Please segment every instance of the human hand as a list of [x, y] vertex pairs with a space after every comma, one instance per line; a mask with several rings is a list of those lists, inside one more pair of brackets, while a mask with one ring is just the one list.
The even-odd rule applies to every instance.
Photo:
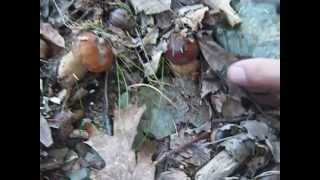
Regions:
[[230, 66], [227, 73], [227, 78], [229, 81], [242, 87], [253, 93], [254, 96], [259, 103], [266, 105], [278, 106], [280, 103], [280, 60], [268, 59], [261, 58], [252, 59], [242, 60], [235, 63]]

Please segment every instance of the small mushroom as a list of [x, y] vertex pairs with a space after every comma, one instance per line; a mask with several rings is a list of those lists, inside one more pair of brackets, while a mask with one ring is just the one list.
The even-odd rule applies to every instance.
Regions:
[[171, 63], [171, 67], [174, 72], [181, 75], [186, 75], [191, 74], [197, 72], [200, 66], [198, 58], [199, 52], [199, 47], [196, 41], [191, 37], [186, 37], [178, 33], [175, 33], [171, 35], [171, 36], [168, 43], [167, 50], [165, 54], [166, 59], [168, 59]]
[[106, 71], [110, 71], [112, 66], [113, 60], [113, 54], [110, 46], [107, 45], [104, 40], [97, 37], [94, 33], [88, 32], [84, 32], [79, 35], [73, 43], [71, 51], [66, 55], [62, 59], [58, 68], [58, 81], [62, 87], [67, 88], [72, 87], [76, 81], [82, 79], [88, 71], [95, 73], [100, 73]]

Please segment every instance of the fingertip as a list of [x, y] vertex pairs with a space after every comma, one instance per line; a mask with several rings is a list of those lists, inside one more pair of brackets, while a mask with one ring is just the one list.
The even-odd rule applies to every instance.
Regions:
[[231, 82], [235, 84], [241, 85], [242, 86], [246, 85], [247, 81], [247, 79], [245, 71], [241, 66], [233, 65], [229, 67], [227, 74], [227, 79]]

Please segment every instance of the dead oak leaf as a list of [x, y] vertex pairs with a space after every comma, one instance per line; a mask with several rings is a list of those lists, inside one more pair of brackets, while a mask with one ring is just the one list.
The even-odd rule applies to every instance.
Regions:
[[46, 40], [58, 47], [63, 48], [65, 48], [65, 43], [64, 38], [60, 35], [58, 31], [52, 27], [49, 23], [41, 23], [40, 26], [40, 36], [41, 36]]
[[93, 137], [86, 143], [95, 149], [104, 160], [106, 165], [101, 171], [93, 172], [93, 179], [100, 180], [110, 179], [115, 180], [149, 180], [154, 179], [155, 168], [152, 164], [151, 157], [148, 153], [143, 153], [142, 157], [138, 155], [138, 162], [136, 162], [136, 155], [134, 151], [131, 147], [135, 137], [137, 133], [137, 127], [141, 118], [143, 114], [146, 109], [146, 105], [139, 107], [136, 105], [130, 105], [125, 108], [119, 111], [115, 109], [114, 116], [115, 114], [114, 123], [114, 136], [102, 135]]

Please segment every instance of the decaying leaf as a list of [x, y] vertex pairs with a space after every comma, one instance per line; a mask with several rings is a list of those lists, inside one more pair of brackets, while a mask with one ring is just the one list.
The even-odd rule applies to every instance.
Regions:
[[173, 13], [170, 11], [165, 11], [163, 12], [155, 15], [155, 19], [157, 23], [156, 25], [161, 29], [166, 29], [170, 27], [173, 23]]
[[178, 15], [180, 16], [179, 20], [183, 23], [189, 26], [192, 30], [193, 31], [197, 31], [199, 26], [199, 25], [204, 17], [205, 13], [209, 10], [209, 8], [201, 4], [196, 4], [198, 5], [186, 6], [185, 6], [179, 9], [178, 11]]
[[149, 1], [141, 0], [130, 0], [130, 1], [134, 8], [136, 13], [143, 12], [141, 11], [145, 12], [145, 14], [149, 15], [153, 14], [157, 14], [170, 9], [171, 1], [172, 0], [147, 0]]
[[264, 123], [259, 121], [254, 120], [252, 121], [245, 121], [241, 123], [241, 127], [242, 125], [248, 132], [251, 136], [255, 138], [259, 141], [262, 141], [266, 139], [271, 137], [271, 133], [269, 128], [267, 124]]
[[217, 8], [224, 12], [224, 13], [226, 16], [229, 23], [232, 27], [236, 25], [241, 23], [241, 20], [237, 13], [236, 13], [230, 5], [231, 0], [204, 0], [203, 2], [207, 5], [213, 8]]
[[213, 105], [215, 109], [218, 113], [222, 113], [222, 109], [225, 101], [226, 101], [226, 97], [225, 94], [217, 94], [215, 95], [211, 95], [210, 98], [211, 102]]
[[60, 35], [58, 31], [52, 27], [49, 23], [40, 23], [40, 36], [41, 36], [46, 40], [58, 47], [63, 48], [65, 48], [65, 43], [64, 38]]
[[153, 29], [144, 36], [143, 40], [143, 44], [146, 45], [155, 45], [157, 42], [157, 40], [159, 36], [159, 30], [160, 29], [157, 28]]
[[151, 62], [146, 62], [148, 63], [143, 64], [145, 71], [145, 76], [148, 76], [153, 75], [157, 72], [159, 65], [162, 54], [165, 52], [166, 48], [166, 43], [165, 41], [161, 41], [157, 46], [152, 49], [151, 56]]
[[267, 139], [267, 144], [273, 156], [273, 158], [276, 163], [280, 163], [280, 139], [279, 141], [275, 140], [271, 140]]
[[206, 147], [203, 144], [203, 142], [199, 142], [191, 145], [187, 148], [174, 156], [174, 161], [175, 161], [182, 165], [191, 172], [193, 172], [195, 168], [193, 167], [200, 167], [207, 163], [210, 159], [210, 150]]
[[220, 88], [220, 82], [218, 78], [211, 68], [209, 66], [207, 63], [203, 62], [201, 67], [201, 98], [203, 98], [209, 94], [210, 93], [215, 94]]
[[159, 176], [157, 180], [189, 180], [192, 178], [190, 178], [182, 171], [178, 169], [171, 169], [168, 171], [162, 172]]
[[241, 101], [241, 99], [237, 97], [233, 96], [226, 96], [226, 98], [224, 102], [223, 101], [222, 109], [222, 113], [224, 117], [230, 120], [231, 119], [235, 117], [239, 117], [239, 116], [247, 114], [247, 113], [246, 109], [242, 106]]
[[224, 49], [217, 44], [213, 39], [211, 35], [208, 34], [208, 32], [200, 31], [197, 34], [198, 41], [200, 48], [201, 51], [204, 57], [204, 58], [212, 69], [216, 72], [220, 72], [229, 65], [237, 61], [237, 58], [233, 55], [229, 53]]
[[44, 40], [40, 38], [40, 58], [43, 58], [44, 59], [48, 57], [50, 53], [50, 49], [48, 45]]
[[40, 142], [47, 147], [51, 146], [53, 143], [53, 141], [50, 128], [46, 119], [40, 114]]
[[138, 155], [138, 161], [136, 165], [136, 157], [135, 153], [131, 148], [132, 144], [137, 133], [137, 127], [144, 111], [146, 110], [146, 106], [129, 105], [129, 106], [119, 111], [115, 109], [114, 116], [114, 136], [102, 135], [96, 136], [91, 138], [87, 143], [97, 151], [105, 161], [106, 165], [101, 171], [97, 171], [94, 175], [95, 179], [100, 180], [110, 179], [117, 180], [136, 180], [140, 179], [144, 180], [149, 180], [154, 179], [154, 174], [155, 168], [152, 164], [151, 159], [151, 155], [147, 152], [144, 157]]

